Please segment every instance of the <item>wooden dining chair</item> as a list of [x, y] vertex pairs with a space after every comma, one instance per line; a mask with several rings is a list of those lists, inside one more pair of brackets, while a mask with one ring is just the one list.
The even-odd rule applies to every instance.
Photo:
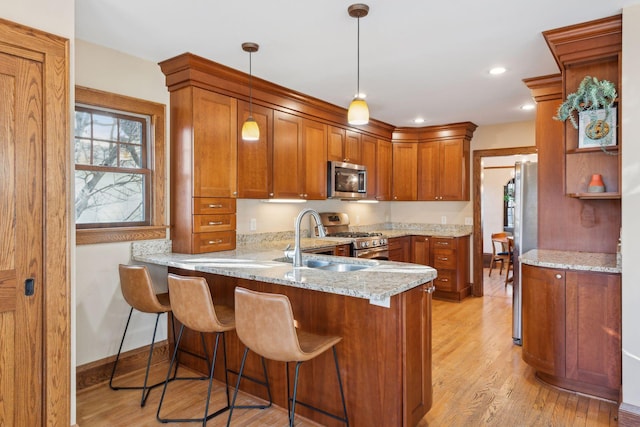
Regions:
[[[500, 275], [501, 275], [505, 265], [505, 262], [507, 262], [507, 268], [510, 262], [510, 253], [508, 249], [508, 233], [504, 232], [497, 233], [493, 233], [491, 236], [492, 244], [492, 255], [489, 268], [489, 276], [491, 276], [491, 273], [497, 262], [500, 262]], [[507, 269], [507, 276], [508, 274], [508, 267]]]

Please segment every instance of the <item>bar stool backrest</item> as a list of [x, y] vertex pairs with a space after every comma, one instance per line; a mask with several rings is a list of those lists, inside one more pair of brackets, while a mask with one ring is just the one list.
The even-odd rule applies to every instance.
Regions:
[[119, 264], [119, 273], [121, 289], [125, 301], [132, 307], [139, 311], [147, 313], [161, 313], [171, 311], [171, 307], [163, 304], [159, 301], [154, 289], [150, 275], [146, 266], [142, 265], [131, 265]]
[[236, 331], [239, 338], [246, 346], [256, 353], [268, 359], [285, 362], [309, 360], [309, 355], [301, 350], [295, 326], [293, 312], [287, 295], [256, 292], [236, 286], [235, 297]]
[[168, 279], [169, 293], [174, 316], [186, 327], [194, 331], [203, 332], [218, 332], [228, 330], [228, 326], [221, 323], [216, 314], [211, 294], [206, 280], [202, 277], [191, 277], [169, 274]]

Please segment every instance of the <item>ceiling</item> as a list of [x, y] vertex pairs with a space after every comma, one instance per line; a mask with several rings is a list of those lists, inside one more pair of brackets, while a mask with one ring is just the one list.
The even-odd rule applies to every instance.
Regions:
[[[371, 7], [368, 16], [360, 19], [360, 91], [366, 93], [372, 118], [397, 126], [426, 126], [469, 121], [482, 125], [533, 120], [535, 112], [521, 110], [520, 106], [532, 100], [522, 79], [557, 73], [558, 68], [540, 32], [621, 13], [625, 5], [635, 4], [640, 0], [537, 0], [528, 2], [509, 0], [454, 0], [434, 2], [422, 0], [364, 0]], [[249, 54], [240, 49], [243, 42], [257, 42], [261, 47], [252, 57], [252, 75], [346, 108], [357, 90], [357, 20], [348, 15], [349, 0], [226, 0], [75, 0], [76, 38], [155, 62], [189, 52], [245, 72], [249, 72]], [[487, 72], [497, 65], [508, 70], [498, 77]], [[411, 120], [421, 116], [426, 122], [417, 125]]]

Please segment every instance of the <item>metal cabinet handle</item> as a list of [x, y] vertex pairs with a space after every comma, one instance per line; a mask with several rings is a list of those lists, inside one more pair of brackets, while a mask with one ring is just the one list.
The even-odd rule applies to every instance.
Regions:
[[221, 204], [209, 204], [208, 207], [211, 208], [221, 208], [224, 206]]
[[223, 242], [223, 240], [219, 239], [221, 240], [212, 240], [208, 241], [208, 244], [218, 244]]
[[446, 278], [440, 278], [436, 280], [443, 282], [447, 282], [450, 280]]
[[436, 289], [435, 285], [432, 285], [430, 286], [424, 290], [425, 292], [430, 294], [434, 292]]
[[562, 277], [562, 275], [560, 274], [556, 274], [555, 277], [557, 279], [561, 279]]
[[209, 224], [207, 225], [220, 225], [224, 223], [221, 221], [211, 221], [207, 223]]
[[448, 257], [438, 257], [438, 260], [445, 261], [449, 260], [448, 259]]

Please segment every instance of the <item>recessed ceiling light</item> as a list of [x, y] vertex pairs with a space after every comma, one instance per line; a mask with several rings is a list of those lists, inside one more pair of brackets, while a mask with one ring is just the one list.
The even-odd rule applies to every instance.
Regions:
[[522, 105], [520, 108], [523, 110], [527, 111], [535, 109], [535, 104], [531, 103], [529, 103]]
[[506, 68], [502, 67], [495, 67], [491, 69], [490, 69], [489, 73], [492, 75], [498, 75], [502, 74], [506, 72]]
[[425, 122], [426, 121], [422, 118], [416, 118], [412, 121], [416, 124], [421, 124]]

